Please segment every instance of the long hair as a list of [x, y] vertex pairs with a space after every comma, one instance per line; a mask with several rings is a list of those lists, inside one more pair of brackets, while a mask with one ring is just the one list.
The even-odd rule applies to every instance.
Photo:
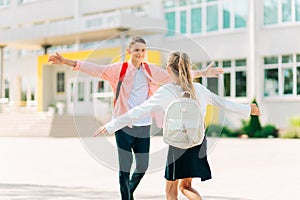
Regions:
[[191, 98], [196, 99], [195, 89], [193, 85], [193, 80], [191, 73], [191, 65], [189, 56], [185, 53], [175, 52], [171, 52], [168, 58], [168, 66], [170, 66], [173, 72], [179, 79], [179, 84], [183, 90], [184, 91], [188, 92], [191, 96]]

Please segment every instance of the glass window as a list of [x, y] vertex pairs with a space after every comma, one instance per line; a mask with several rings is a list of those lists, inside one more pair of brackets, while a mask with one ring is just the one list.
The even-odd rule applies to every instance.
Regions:
[[293, 56], [291, 55], [285, 55], [283, 56], [282, 57], [282, 63], [292, 63], [293, 61]]
[[0, 7], [5, 7], [9, 5], [10, 4], [10, 0], [0, 0]]
[[64, 92], [65, 90], [65, 73], [63, 72], [58, 72], [57, 75], [57, 83], [56, 92]]
[[277, 96], [278, 94], [278, 69], [266, 69], [265, 72], [265, 77], [264, 92], [264, 96]]
[[93, 81], [90, 81], [90, 101], [93, 101], [93, 92], [94, 94], [93, 87]]
[[295, 5], [296, 11], [295, 15], [296, 13], [296, 21], [300, 21], [300, 0], [296, 0]]
[[231, 61], [223, 61], [222, 64], [223, 69], [224, 68], [231, 67]]
[[225, 2], [223, 5], [223, 10], [222, 8], [223, 12], [223, 29], [227, 29], [230, 28], [230, 6], [231, 6], [229, 2]]
[[[202, 68], [202, 63], [195, 63], [192, 68], [195, 70], [201, 70]], [[194, 82], [202, 83], [202, 79], [203, 81], [202, 77], [198, 77], [200, 78], [194, 78]]]
[[202, 9], [200, 8], [193, 8], [195, 9], [191, 9], [191, 33], [200, 33], [202, 30], [201, 22], [202, 22], [201, 16], [202, 14]]
[[265, 57], [264, 60], [264, 64], [278, 64], [278, 57]]
[[84, 102], [84, 82], [78, 82], [78, 101], [82, 102], [83, 100]]
[[186, 6], [187, 4], [187, 0], [180, 0], [180, 6]]
[[236, 65], [236, 67], [245, 66], [246, 66], [246, 59], [240, 59], [235, 61]]
[[264, 25], [277, 24], [278, 22], [278, 0], [264, 0]]
[[180, 14], [180, 32], [182, 33], [186, 33], [186, 11], [181, 11]]
[[283, 75], [284, 79], [284, 94], [292, 94], [293, 92], [293, 72], [292, 68], [287, 68], [289, 69], [284, 69], [283, 71], [284, 77]]
[[236, 97], [245, 97], [247, 92], [246, 90], [246, 86], [247, 82], [246, 81], [246, 71], [241, 71], [243, 72], [236, 72]]
[[297, 95], [300, 95], [300, 66], [298, 66], [297, 69]]
[[216, 78], [208, 78], [207, 81], [207, 88], [211, 91], [216, 94], [218, 94], [218, 79]]
[[300, 54], [296, 56], [297, 63], [298, 62], [300, 62]]
[[104, 92], [104, 81], [100, 81], [98, 82], [97, 91], [98, 93], [103, 92]]
[[198, 4], [202, 2], [202, 0], [190, 0], [190, 3], [193, 4]]
[[207, 9], [207, 24], [206, 22], [207, 28], [207, 32], [214, 31], [218, 30], [218, 6], [216, 5], [212, 5], [214, 6], [208, 6]]
[[292, 20], [292, 15], [291, 0], [282, 0], [282, 20], [283, 22], [287, 22]]
[[73, 92], [74, 86], [74, 82], [71, 82], [71, 89], [70, 87], [71, 92], [70, 90], [71, 97], [70, 101], [73, 102], [73, 97], [74, 93]]
[[225, 92], [224, 90], [225, 94], [223, 95], [227, 96], [230, 96], [231, 92], [231, 75], [229, 73], [225, 73], [224, 76], [224, 86]]
[[248, 4], [247, 0], [236, 0], [238, 1], [234, 1], [234, 16], [235, 22], [234, 20], [235, 28], [242, 28], [246, 27], [247, 17], [248, 13], [247, 9], [248, 7], [247, 2]]
[[165, 0], [163, 4], [165, 9], [170, 8], [174, 8], [175, 6], [175, 0]]
[[167, 36], [171, 36], [175, 34], [175, 12], [169, 12], [165, 14], [165, 19], [166, 17], [168, 31]]

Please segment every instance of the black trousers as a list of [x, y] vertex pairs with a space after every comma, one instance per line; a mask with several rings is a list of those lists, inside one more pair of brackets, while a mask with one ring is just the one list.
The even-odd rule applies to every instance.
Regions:
[[[134, 127], [132, 128], [126, 127], [116, 132], [115, 136], [118, 149], [119, 165], [119, 179], [120, 189], [122, 200], [128, 200], [133, 199], [133, 193], [143, 177], [148, 167], [149, 159], [150, 134], [150, 126], [142, 126], [140, 127]], [[133, 156], [132, 151], [134, 154], [136, 163], [136, 167], [131, 177], [130, 176], [130, 172], [133, 161]]]

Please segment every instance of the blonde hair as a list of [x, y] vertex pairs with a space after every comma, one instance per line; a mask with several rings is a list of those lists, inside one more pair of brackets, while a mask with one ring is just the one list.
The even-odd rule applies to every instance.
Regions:
[[196, 99], [195, 89], [193, 83], [193, 79], [191, 73], [191, 65], [189, 56], [185, 53], [175, 52], [173, 52], [169, 54], [168, 61], [168, 66], [170, 66], [173, 72], [179, 79], [179, 84], [183, 90], [184, 91], [188, 92], [191, 96], [191, 98]]
[[131, 46], [138, 42], [141, 43], [146, 44], [146, 41], [140, 36], [133, 36], [130, 40], [128, 46], [130, 49], [131, 47]]

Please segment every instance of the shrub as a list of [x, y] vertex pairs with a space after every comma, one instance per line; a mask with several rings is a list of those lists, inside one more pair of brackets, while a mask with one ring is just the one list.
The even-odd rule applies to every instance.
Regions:
[[269, 124], [269, 125], [264, 126], [261, 131], [261, 134], [265, 137], [272, 137], [277, 138], [278, 136], [278, 132], [279, 130], [273, 125]]
[[298, 133], [297, 129], [291, 129], [287, 131], [288, 132], [281, 137], [283, 138], [294, 139], [298, 139], [299, 137], [299, 131]]
[[293, 117], [289, 119], [290, 128], [288, 130], [282, 137], [283, 138], [298, 139], [300, 136], [300, 116], [295, 116], [297, 117]]

